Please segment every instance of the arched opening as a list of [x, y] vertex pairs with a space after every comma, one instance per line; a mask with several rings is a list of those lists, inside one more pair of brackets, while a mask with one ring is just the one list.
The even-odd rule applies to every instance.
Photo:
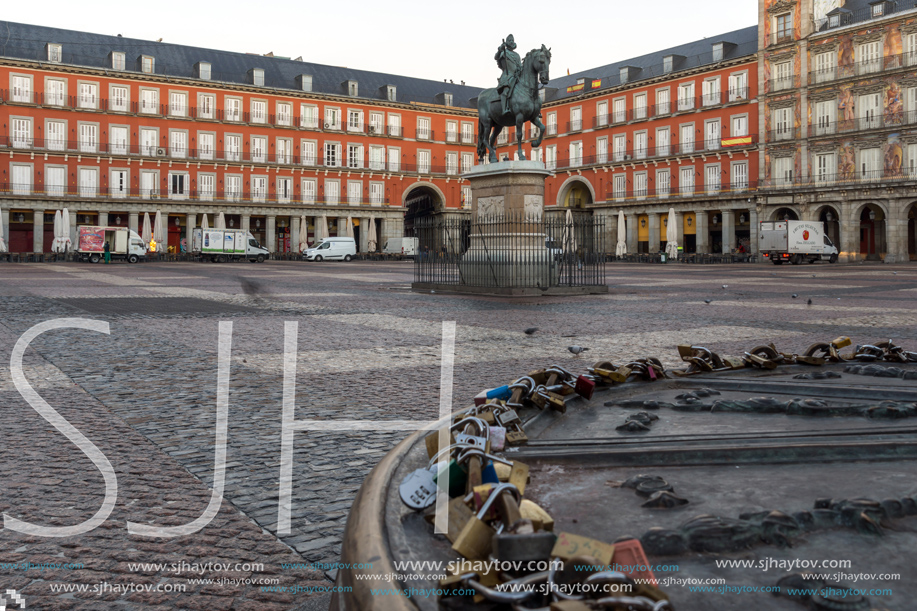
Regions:
[[589, 188], [582, 182], [576, 181], [569, 186], [564, 192], [562, 199], [562, 206], [566, 208], [581, 209], [585, 209], [593, 203], [592, 194]]
[[839, 214], [837, 210], [831, 206], [825, 206], [818, 211], [818, 219], [824, 226], [826, 235], [834, 245], [839, 247], [840, 241]]
[[917, 259], [917, 202], [910, 204], [907, 210], [907, 248], [909, 260], [913, 261]]
[[709, 243], [710, 247], [710, 253], [723, 253], [722, 215], [720, 211], [708, 212]]
[[405, 213], [404, 220], [404, 236], [413, 237], [415, 224], [421, 220], [431, 217], [444, 209], [445, 204], [442, 194], [432, 186], [424, 185], [419, 185], [410, 189], [405, 193], [404, 200]]
[[798, 214], [791, 208], [785, 207], [781, 207], [774, 211], [773, 215], [771, 220], [777, 221], [784, 220], [799, 220]]
[[866, 260], [881, 261], [887, 252], [886, 239], [886, 218], [883, 210], [877, 204], [867, 204], [860, 211], [860, 239], [859, 252]]
[[734, 230], [735, 238], [734, 247], [736, 252], [742, 254], [751, 252], [751, 215], [748, 209], [734, 210], [734, 218], [735, 226]]
[[697, 240], [696, 229], [696, 215], [692, 212], [686, 212], [684, 215], [684, 236], [683, 253], [696, 253]]

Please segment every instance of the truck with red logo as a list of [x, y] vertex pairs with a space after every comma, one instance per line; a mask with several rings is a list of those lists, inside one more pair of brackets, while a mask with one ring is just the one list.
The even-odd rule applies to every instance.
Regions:
[[795, 265], [804, 262], [813, 263], [822, 259], [834, 264], [838, 258], [838, 250], [825, 233], [825, 227], [822, 222], [814, 221], [781, 220], [783, 221], [765, 221], [760, 223], [759, 234], [759, 249], [765, 258], [771, 260], [776, 266], [788, 261]]

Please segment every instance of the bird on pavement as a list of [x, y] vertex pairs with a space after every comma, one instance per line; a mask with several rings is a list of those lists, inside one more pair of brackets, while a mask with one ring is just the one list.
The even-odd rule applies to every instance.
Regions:
[[729, 286], [728, 285], [724, 285], [726, 284], [722, 285], [722, 288], [725, 289]]
[[588, 350], [588, 348], [581, 347], [577, 345], [573, 345], [568, 347], [567, 350], [573, 354], [574, 356], [578, 356], [583, 352]]
[[812, 303], [813, 303], [811, 298], [810, 297], [807, 301], [807, 305], [812, 305]]
[[534, 334], [538, 329], [539, 328], [532, 327], [524, 330], [525, 334], [530, 336]]
[[791, 297], [795, 299], [796, 298], [798, 297], [798, 294], [792, 294], [792, 296]]
[[704, 303], [708, 304], [712, 302], [712, 299], [706, 299], [705, 298]]

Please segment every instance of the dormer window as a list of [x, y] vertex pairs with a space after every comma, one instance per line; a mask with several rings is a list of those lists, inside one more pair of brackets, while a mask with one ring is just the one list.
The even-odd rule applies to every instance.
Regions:
[[58, 63], [62, 61], [62, 48], [61, 44], [49, 43], [47, 46], [47, 58], [49, 62]]
[[625, 67], [626, 68], [620, 68], [619, 72], [620, 76], [620, 81], [622, 84], [628, 82], [629, 74], [629, 69]]
[[211, 64], [208, 62], [199, 62], [197, 65], [198, 78], [205, 80], [211, 80]]
[[453, 95], [450, 93], [445, 93], [444, 96], [444, 105], [447, 106], [452, 106], [453, 102]]
[[540, 101], [544, 102], [545, 101], [546, 93], [546, 89], [542, 88], [538, 90], [538, 93]]
[[884, 7], [885, 3], [884, 0], [882, 2], [878, 2], [871, 5], [871, 13], [872, 17], [879, 17], [885, 14]]
[[[583, 85], [585, 82], [585, 78], [581, 78], [577, 79], [577, 85]], [[625, 70], [627, 69], [623, 69], [621, 70]]]
[[665, 56], [663, 60], [663, 69], [664, 73], [672, 73], [674, 66], [674, 56]]
[[397, 93], [396, 86], [389, 85], [386, 87], [387, 99], [388, 101], [395, 102], [397, 99]]
[[724, 47], [723, 43], [714, 43], [712, 49], [712, 60], [715, 62], [719, 62], [723, 60], [724, 56]]
[[139, 59], [140, 68], [141, 72], [146, 73], [154, 73], [155, 65], [155, 61], [154, 57], [146, 55], [141, 55]]
[[252, 85], [260, 87], [264, 86], [264, 69], [251, 69], [252, 81]]
[[348, 95], [352, 97], [358, 97], [358, 82], [354, 80], [348, 80], [347, 83], [347, 87]]
[[119, 52], [113, 51], [110, 56], [111, 58], [111, 65], [112, 69], [117, 70], [126, 70], [126, 56], [124, 52]]
[[311, 92], [312, 90], [312, 76], [310, 75], [303, 74], [296, 77], [296, 79], [300, 85], [302, 91]]
[[831, 15], [829, 18], [829, 27], [839, 27], [840, 23], [840, 16], [838, 15]]

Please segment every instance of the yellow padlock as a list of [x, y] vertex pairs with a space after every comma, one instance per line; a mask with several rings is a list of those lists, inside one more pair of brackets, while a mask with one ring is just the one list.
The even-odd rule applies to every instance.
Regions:
[[492, 489], [480, 511], [467, 522], [451, 547], [466, 558], [470, 560], [478, 560], [485, 559], [491, 551], [493, 537], [496, 531], [484, 521], [494, 500], [504, 493], [513, 493], [518, 503], [521, 498], [519, 491], [511, 484], [499, 484]]
[[553, 531], [554, 523], [553, 518], [545, 510], [529, 499], [523, 499], [519, 505], [520, 514], [523, 519], [528, 519], [532, 520], [535, 530]]

